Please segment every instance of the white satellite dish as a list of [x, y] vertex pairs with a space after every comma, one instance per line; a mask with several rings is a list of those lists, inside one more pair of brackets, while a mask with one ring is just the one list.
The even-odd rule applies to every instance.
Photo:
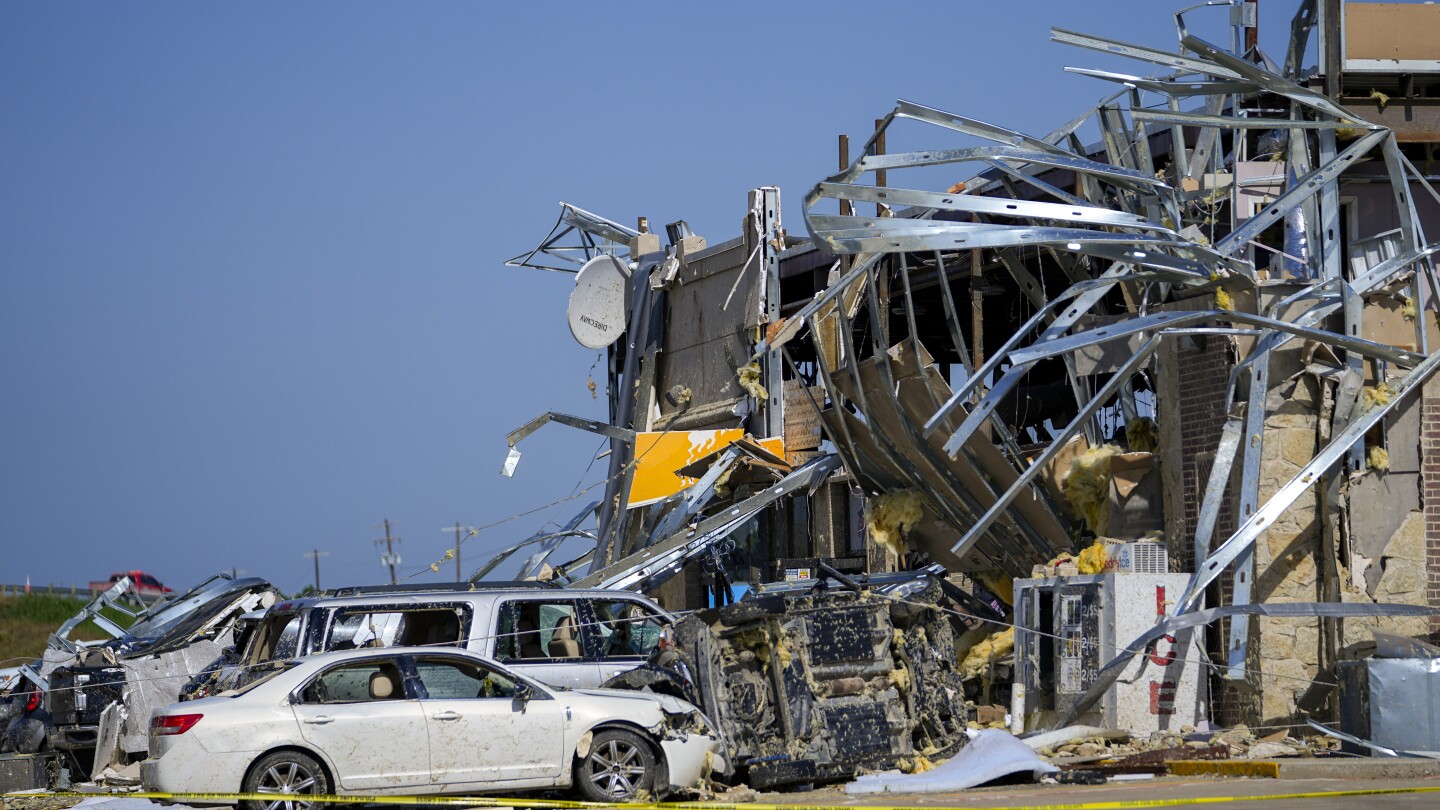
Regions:
[[570, 296], [567, 312], [569, 326], [573, 336], [583, 346], [593, 349], [605, 348], [615, 342], [626, 328], [625, 312], [629, 273], [628, 266], [614, 256], [600, 255], [586, 262], [577, 274], [575, 288]]

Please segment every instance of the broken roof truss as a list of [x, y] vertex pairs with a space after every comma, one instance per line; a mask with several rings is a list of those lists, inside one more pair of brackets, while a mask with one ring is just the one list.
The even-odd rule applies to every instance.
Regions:
[[[945, 515], [960, 534], [948, 552], [963, 559], [1007, 513], [1027, 535], [1017, 503], [1046, 500], [1038, 475], [1071, 438], [1085, 433], [1094, 442], [1097, 412], [1116, 407], [1134, 418], [1134, 380], [1145, 371], [1162, 341], [1197, 335], [1245, 335], [1252, 346], [1235, 368], [1227, 400], [1237, 404], [1219, 443], [1195, 538], [1197, 570], [1175, 612], [1195, 611], [1210, 583], [1230, 569], [1234, 604], [1249, 601], [1254, 542], [1285, 509], [1363, 447], [1362, 437], [1435, 372], [1425, 326], [1435, 310], [1434, 245], [1427, 245], [1410, 189], [1436, 193], [1403, 154], [1394, 134], [1296, 82], [1294, 66], [1300, 63], [1314, 3], [1306, 3], [1297, 16], [1286, 77], [1258, 52], [1258, 63], [1190, 35], [1179, 14], [1180, 54], [1055, 29], [1054, 40], [1174, 69], [1153, 78], [1075, 70], [1128, 88], [1045, 139], [903, 101], [879, 125], [862, 158], [816, 186], [805, 200], [811, 237], [835, 253], [852, 256], [855, 268], [787, 325], [794, 336], [803, 317], [814, 331], [829, 317], [849, 332], [844, 310], [829, 303], [855, 287], [869, 298], [871, 312], [904, 309], [914, 336], [915, 258], [933, 255], [925, 271], [942, 276], [972, 252], [977, 270], [983, 250], [1028, 300], [1035, 313], [978, 369], [968, 362], [961, 332], [954, 330], [955, 354], [965, 362], [967, 379], [929, 414], [904, 426], [919, 447], [938, 437], [951, 460], [993, 432], [1020, 475], [981, 515]], [[1330, 440], [1294, 478], [1265, 499], [1259, 492], [1270, 353], [1296, 338], [1330, 347], [1345, 358]], [[1339, 180], [1346, 172], [1379, 159], [1393, 194], [1399, 255], [1367, 266], [1343, 261], [1338, 240]], [[1010, 441], [998, 410], [1043, 360], [1061, 359], [1079, 408], [1042, 453], [1027, 463]], [[1217, 222], [1218, 178], [1245, 160], [1251, 129], [1272, 132], [1280, 147], [1283, 187], [1248, 216]], [[1177, 310], [1174, 305], [1215, 290], [1223, 301], [1267, 282], [1246, 254], [1276, 224], [1284, 227], [1283, 278], [1301, 288], [1257, 314], [1211, 307]], [[1359, 338], [1365, 298], [1393, 294], [1398, 285], [1419, 305], [1412, 344], [1395, 346]], [[934, 134], [959, 133], [999, 144], [879, 155], [874, 147], [900, 119], [926, 123]], [[984, 169], [942, 192], [861, 184], [867, 176], [964, 163]], [[1077, 353], [1130, 339], [1141, 341], [1098, 388], [1075, 371]], [[894, 409], [895, 378], [882, 374], [877, 385], [841, 389], [870, 424], [883, 422], [881, 407]], [[1212, 540], [1228, 473], [1238, 454], [1243, 468], [1238, 496], [1242, 526], [1216, 544]], [[1387, 370], [1394, 397], [1382, 402], [1360, 403], [1363, 361]], [[857, 470], [874, 469], [876, 451], [893, 458], [905, 439], [893, 434], [889, 447], [865, 447], [835, 436]], [[1072, 284], [1059, 291], [1037, 280], [1024, 254], [1053, 261]], [[1229, 674], [1239, 678], [1245, 660], [1245, 613], [1232, 617]], [[965, 498], [941, 500], [913, 473], [902, 484], [919, 485], [942, 512], [965, 512]], [[871, 322], [872, 356], [880, 367], [891, 348], [883, 324]], [[1092, 118], [1103, 136], [1099, 148], [1085, 148], [1074, 132]], [[836, 357], [825, 376], [844, 376], [865, 363]], [[876, 217], [853, 214], [855, 203], [876, 204]], [[826, 199], [842, 203], [839, 216], [819, 212]], [[1180, 99], [1201, 99], [1201, 111], [1180, 111]], [[957, 322], [957, 307], [946, 297], [948, 321]], [[883, 206], [910, 206], [894, 217]]]
[[507, 260], [505, 265], [558, 272], [576, 273], [587, 261], [600, 255], [615, 255], [620, 248], [628, 248], [629, 239], [639, 234], [639, 232], [562, 201], [560, 215], [550, 232], [536, 248]]

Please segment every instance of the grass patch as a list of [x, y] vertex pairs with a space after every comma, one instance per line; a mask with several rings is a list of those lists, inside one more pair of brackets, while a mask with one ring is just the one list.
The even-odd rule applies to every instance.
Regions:
[[[88, 599], [49, 594], [34, 593], [13, 597], [0, 597], [0, 667], [16, 666], [39, 657], [45, 649], [49, 636], [64, 622], [76, 614], [87, 603]], [[89, 620], [71, 631], [70, 638], [75, 641], [104, 639], [110, 637]], [[106, 610], [105, 615], [123, 627], [130, 625], [131, 618], [114, 610]]]

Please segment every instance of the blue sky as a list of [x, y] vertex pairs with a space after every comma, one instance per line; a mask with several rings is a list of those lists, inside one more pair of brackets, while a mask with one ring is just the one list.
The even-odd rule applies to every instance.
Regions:
[[[584, 385], [596, 354], [575, 344], [563, 321], [570, 277], [501, 266], [545, 236], [564, 200], [625, 223], [685, 220], [714, 243], [737, 235], [749, 188], [780, 185], [787, 229], [803, 234], [800, 198], [835, 165], [835, 135], [848, 131], [855, 146], [900, 97], [1043, 135], [1112, 91], [1099, 81], [1063, 74], [1065, 64], [1148, 73], [1147, 67], [1047, 42], [1050, 24], [1173, 49], [1172, 2], [1016, 0], [1008, 3], [264, 3], [252, 4], [11, 2], [0, 5], [0, 481], [0, 582], [78, 583], [139, 566], [178, 586], [233, 567], [297, 590], [312, 578], [304, 551], [321, 548], [324, 586], [384, 580], [373, 542], [387, 516], [404, 539], [402, 574], [416, 573], [445, 552], [451, 523], [483, 525], [570, 495], [599, 443], [589, 435], [552, 425], [529, 439], [515, 479], [499, 477], [507, 432], [546, 409], [604, 417]], [[491, 528], [465, 544], [465, 573], [496, 549], [578, 509], [578, 501]], [[1286, 35], [1293, 3], [1266, 3], [1262, 46]], [[1218, 41], [1225, 11], [1202, 10], [1191, 27]]]

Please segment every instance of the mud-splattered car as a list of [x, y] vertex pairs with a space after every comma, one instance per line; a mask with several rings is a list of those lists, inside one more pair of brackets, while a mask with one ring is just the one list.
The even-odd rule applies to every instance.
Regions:
[[906, 759], [949, 756], [965, 744], [967, 718], [950, 620], [940, 604], [946, 593], [943, 581], [926, 573], [876, 577], [862, 584], [851, 579], [763, 585], [737, 604], [695, 613], [673, 626], [670, 649], [653, 656], [648, 665], [610, 680], [606, 685], [675, 694], [695, 704], [718, 724], [729, 765], [722, 773], [761, 788], [850, 777], [860, 769], [892, 767]]
[[156, 713], [151, 722], [151, 755], [141, 766], [142, 783], [149, 790], [188, 793], [275, 793], [276, 802], [247, 802], [250, 808], [309, 807], [304, 794], [403, 795], [507, 791], [574, 787], [588, 801], [611, 802], [662, 796], [672, 788], [694, 787], [724, 760], [717, 736], [696, 707], [670, 696], [613, 690], [576, 690], [547, 686], [468, 650], [421, 647], [394, 647], [326, 653], [277, 663], [269, 675], [222, 695], [176, 704]]

